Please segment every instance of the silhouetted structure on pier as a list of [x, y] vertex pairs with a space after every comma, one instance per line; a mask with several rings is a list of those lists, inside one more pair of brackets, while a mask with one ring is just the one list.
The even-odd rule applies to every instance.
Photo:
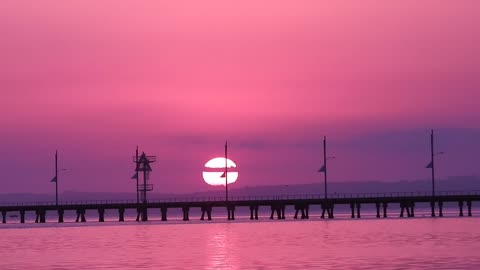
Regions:
[[[143, 152], [139, 158], [138, 153], [138, 148], [137, 146], [136, 155], [133, 160], [136, 165], [136, 172], [134, 176], [137, 181], [137, 221], [141, 220], [146, 222], [148, 219], [148, 215], [147, 210], [148, 212], [147, 202], [148, 204], [147, 196], [147, 192], [153, 190], [153, 184], [148, 184], [149, 175], [152, 170], [150, 163], [156, 162], [156, 156], [148, 156]], [[139, 184], [139, 172], [143, 172], [143, 184]]]

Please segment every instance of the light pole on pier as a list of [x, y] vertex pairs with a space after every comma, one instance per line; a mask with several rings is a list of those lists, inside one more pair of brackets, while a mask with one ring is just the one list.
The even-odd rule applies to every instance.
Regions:
[[228, 143], [226, 140], [225, 145], [225, 184], [226, 198], [226, 202], [228, 202], [228, 161], [227, 157], [228, 147]]
[[327, 157], [326, 144], [326, 136], [324, 136], [323, 145], [323, 153], [324, 163], [322, 167], [320, 168], [318, 172], [323, 172], [324, 174], [324, 192], [325, 200], [328, 198], [327, 193], [327, 160], [337, 158], [333, 156], [329, 157]]
[[[136, 181], [136, 191], [137, 201], [137, 205], [139, 202], [139, 176], [138, 171], [136, 171], [135, 176], [134, 174]], [[136, 148], [136, 153], [135, 160], [136, 164], [138, 164], [139, 158], [138, 149], [138, 145]]]
[[434, 131], [432, 128], [430, 137], [431, 147], [431, 162], [425, 167], [431, 169], [432, 188], [432, 197], [435, 197], [435, 174], [434, 157], [438, 155], [444, 154], [444, 152], [439, 152], [435, 153], [434, 148]]
[[55, 155], [55, 175], [51, 182], [55, 182], [55, 205], [58, 206], [58, 172], [60, 171], [64, 171], [67, 169], [58, 169], [58, 150], [56, 150]]
[[228, 141], [226, 141], [225, 144], [225, 168], [224, 173], [219, 177], [224, 178], [225, 178], [225, 201], [228, 202], [228, 155], [227, 157], [228, 151]]
[[56, 206], [58, 206], [58, 152], [56, 149], [55, 158], [55, 176], [54, 180], [55, 178], [56, 195]]

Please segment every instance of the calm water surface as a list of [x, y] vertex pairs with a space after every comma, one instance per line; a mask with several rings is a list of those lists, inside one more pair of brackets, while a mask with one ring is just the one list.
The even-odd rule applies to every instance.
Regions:
[[188, 224], [151, 222], [144, 224], [129, 222], [121, 224], [117, 222], [74, 224], [0, 224], [1, 243], [0, 258], [0, 269], [207, 269], [416, 269], [480, 269], [480, 218], [453, 218], [433, 219], [429, 218], [393, 219], [382, 220], [369, 219], [359, 220], [259, 221], [255, 222], [239, 221], [231, 223], [215, 221], [209, 224], [192, 221]]

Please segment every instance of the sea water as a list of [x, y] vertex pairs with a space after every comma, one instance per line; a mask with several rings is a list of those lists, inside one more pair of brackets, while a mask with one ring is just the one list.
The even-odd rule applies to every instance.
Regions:
[[132, 220], [121, 223], [117, 221], [77, 223], [69, 222], [64, 223], [48, 222], [44, 224], [0, 224], [1, 245], [0, 254], [0, 270], [13, 269], [472, 269], [480, 269], [480, 217], [456, 217], [434, 218], [425, 217], [376, 219], [372, 218], [323, 220], [315, 216], [307, 220], [272, 220], [262, 216], [257, 222], [241, 217], [234, 221], [216, 218], [212, 221], [201, 221], [197, 219], [186, 222], [175, 220], [164, 222], [155, 220], [140, 224]]

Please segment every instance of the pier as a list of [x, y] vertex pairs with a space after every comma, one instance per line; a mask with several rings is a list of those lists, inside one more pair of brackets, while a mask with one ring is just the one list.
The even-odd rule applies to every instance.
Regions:
[[[85, 214], [87, 210], [98, 212], [98, 222], [105, 222], [105, 210], [117, 210], [119, 223], [125, 221], [125, 209], [134, 209], [138, 212], [137, 221], [148, 221], [149, 215], [161, 217], [161, 221], [168, 221], [168, 209], [182, 209], [184, 222], [194, 218], [207, 221], [212, 219], [212, 212], [222, 208], [227, 210], [226, 220], [235, 220], [235, 209], [244, 208], [250, 210], [250, 220], [258, 220], [259, 208], [270, 209], [270, 219], [309, 219], [312, 212], [311, 206], [320, 206], [320, 219], [334, 219], [335, 206], [345, 205], [350, 207], [352, 220], [361, 218], [361, 211], [363, 206], [370, 206], [376, 209], [376, 218], [385, 218], [392, 216], [408, 218], [415, 217], [415, 204], [422, 203], [429, 205], [431, 212], [431, 217], [444, 217], [443, 208], [445, 203], [455, 203], [458, 207], [458, 216], [472, 216], [472, 202], [480, 202], [480, 192], [438, 192], [435, 197], [423, 192], [359, 194], [337, 194], [329, 195], [327, 200], [324, 196], [317, 195], [291, 196], [284, 195], [280, 196], [252, 196], [232, 197], [227, 201], [223, 198], [200, 198], [153, 200], [139, 203], [135, 201], [96, 201], [72, 202], [18, 203], [0, 204], [0, 211], [2, 215], [2, 223], [7, 223], [7, 217], [14, 216], [19, 219], [20, 223], [25, 223], [25, 212], [33, 212], [36, 216], [35, 223], [45, 223], [47, 214], [58, 217], [58, 222], [64, 222], [64, 211], [76, 211], [75, 222], [87, 222]], [[289, 218], [284, 214], [287, 206], [295, 209], [295, 214]], [[194, 211], [199, 216], [191, 216]]]
[[225, 178], [225, 198], [203, 198], [148, 200], [147, 193], [153, 190], [153, 184], [149, 183], [150, 174], [152, 170], [151, 164], [157, 161], [156, 156], [148, 156], [143, 151], [140, 156], [138, 146], [132, 160], [135, 165], [135, 174], [130, 178], [136, 180], [136, 201], [102, 201], [58, 202], [58, 172], [66, 169], [58, 169], [58, 152], [55, 153], [55, 175], [51, 181], [55, 183], [55, 202], [37, 203], [0, 203], [0, 211], [2, 215], [2, 223], [7, 223], [7, 215], [12, 218], [19, 218], [21, 223], [25, 223], [25, 212], [35, 212], [35, 223], [45, 223], [47, 214], [57, 216], [60, 223], [64, 221], [65, 211], [76, 211], [75, 222], [86, 222], [86, 211], [96, 211], [98, 215], [98, 222], [105, 222], [105, 210], [118, 210], [118, 222], [125, 222], [125, 209], [135, 209], [137, 214], [136, 221], [149, 221], [149, 215], [160, 216], [162, 221], [168, 221], [168, 209], [181, 209], [183, 216], [183, 221], [190, 221], [192, 212], [201, 213], [198, 218], [204, 221], [212, 220], [212, 212], [216, 209], [222, 208], [227, 210], [226, 220], [235, 220], [235, 211], [239, 208], [250, 209], [250, 220], [258, 220], [260, 207], [270, 209], [270, 219], [287, 219], [286, 208], [291, 206], [295, 211], [292, 219], [309, 219], [312, 212], [312, 206], [320, 206], [320, 218], [334, 219], [335, 213], [335, 207], [343, 205], [349, 207], [352, 219], [358, 219], [362, 217], [361, 208], [370, 207], [376, 210], [376, 218], [386, 218], [390, 215], [401, 217], [415, 217], [415, 205], [424, 203], [430, 207], [430, 217], [444, 217], [444, 203], [455, 203], [458, 207], [458, 216], [472, 216], [472, 202], [480, 202], [480, 191], [455, 192], [451, 191], [435, 192], [435, 157], [443, 152], [434, 152], [434, 130], [430, 132], [430, 161], [425, 168], [430, 169], [431, 173], [432, 188], [431, 192], [405, 192], [354, 194], [327, 194], [327, 161], [336, 157], [327, 155], [326, 135], [323, 139], [323, 166], [317, 171], [324, 174], [324, 193], [317, 195], [246, 196], [236, 197], [229, 197], [228, 190], [228, 180], [229, 168], [227, 156], [228, 142], [225, 143], [224, 171], [220, 178]]

